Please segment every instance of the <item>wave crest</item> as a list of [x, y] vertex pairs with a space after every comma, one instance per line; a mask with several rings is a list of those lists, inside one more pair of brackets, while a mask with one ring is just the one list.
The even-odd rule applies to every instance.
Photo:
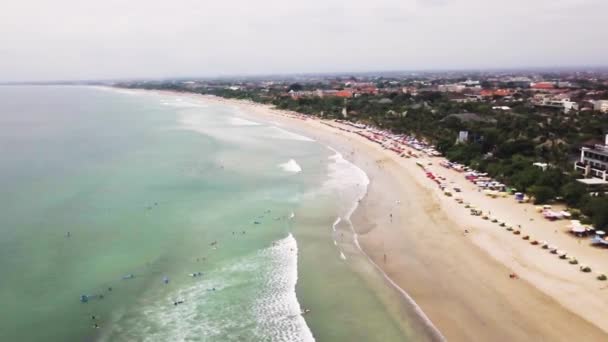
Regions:
[[294, 159], [291, 159], [287, 162], [279, 165], [279, 167], [283, 169], [284, 171], [292, 173], [298, 173], [302, 172], [302, 168], [301, 167]]

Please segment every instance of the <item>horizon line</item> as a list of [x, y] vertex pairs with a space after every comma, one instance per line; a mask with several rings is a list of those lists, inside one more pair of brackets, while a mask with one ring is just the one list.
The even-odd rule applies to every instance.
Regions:
[[465, 73], [477, 74], [489, 72], [540, 72], [544, 73], [570, 71], [571, 72], [608, 72], [608, 65], [589, 65], [585, 66], [544, 66], [516, 67], [466, 68], [441, 68], [419, 69], [396, 69], [392, 70], [388, 69], [380, 70], [354, 71], [296, 72], [272, 73], [257, 72], [251, 73], [231, 73], [202, 76], [163, 76], [153, 77], [149, 76], [131, 77], [95, 78], [73, 79], [37, 80], [15, 81], [0, 81], [0, 85], [41, 85], [91, 83], [130, 82], [159, 81], [196, 80], [224, 80], [243, 79], [284, 78], [310, 76], [354, 76], [359, 75], [372, 76], [375, 74], [379, 76], [389, 74], [411, 74], [456, 73], [467, 74]]

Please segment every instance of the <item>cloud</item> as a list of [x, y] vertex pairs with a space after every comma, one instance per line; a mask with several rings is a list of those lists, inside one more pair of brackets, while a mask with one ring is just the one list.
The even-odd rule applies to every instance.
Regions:
[[448, 2], [448, 0], [417, 0], [417, 3], [422, 6], [442, 6], [447, 4]]
[[414, 69], [511, 67], [530, 66], [602, 64], [608, 47], [601, 43], [608, 35], [604, 15], [608, 10], [608, 0], [512, 0], [508, 2], [489, 0], [311, 0], [295, 2], [280, 0], [176, 0], [113, 0], [99, 1], [61, 0], [49, 1], [21, 0], [5, 3], [0, 14], [0, 36], [1, 46], [0, 80], [73, 79], [140, 77], [195, 76], [226, 74]]

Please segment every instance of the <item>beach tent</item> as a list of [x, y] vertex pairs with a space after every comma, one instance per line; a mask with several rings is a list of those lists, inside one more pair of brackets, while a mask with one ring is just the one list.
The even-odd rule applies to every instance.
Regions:
[[587, 232], [586, 228], [581, 226], [576, 226], [578, 227], [572, 227], [570, 230], [570, 232], [578, 236], [582, 236], [586, 234]]
[[600, 236], [596, 236], [591, 239], [591, 244], [597, 246], [608, 247], [608, 241], [607, 241]]

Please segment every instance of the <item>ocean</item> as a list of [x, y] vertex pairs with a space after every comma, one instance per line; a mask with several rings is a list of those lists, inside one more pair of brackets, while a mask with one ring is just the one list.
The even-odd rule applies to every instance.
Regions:
[[238, 108], [174, 94], [75, 86], [0, 86], [0, 323], [0, 341], [402, 341], [413, 340], [400, 318], [393, 316], [352, 260], [361, 258], [346, 232], [358, 200], [366, 193], [367, 175], [329, 147], [271, 122], [265, 122]]

